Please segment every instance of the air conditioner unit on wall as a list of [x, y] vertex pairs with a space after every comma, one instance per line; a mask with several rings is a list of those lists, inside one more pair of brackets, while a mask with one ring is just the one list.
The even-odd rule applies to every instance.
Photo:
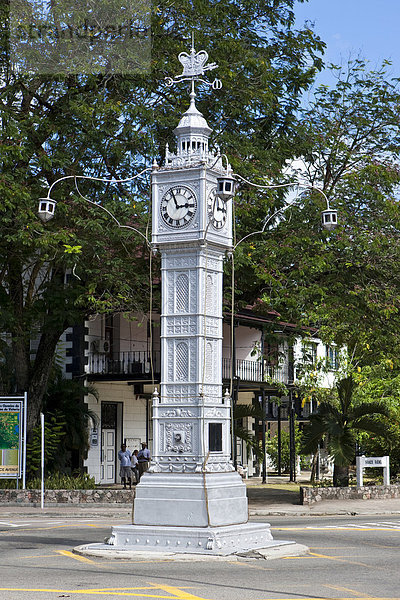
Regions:
[[110, 342], [107, 340], [98, 339], [100, 340], [96, 340], [92, 341], [91, 345], [91, 349], [93, 352], [100, 353], [108, 353], [110, 350]]

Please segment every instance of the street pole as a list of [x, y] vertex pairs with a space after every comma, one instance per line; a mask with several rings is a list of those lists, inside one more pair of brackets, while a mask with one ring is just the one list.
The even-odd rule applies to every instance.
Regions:
[[261, 391], [262, 393], [262, 417], [263, 415], [262, 424], [262, 452], [263, 456], [262, 473], [262, 482], [263, 484], [267, 483], [266, 472], [266, 415], [266, 406], [265, 391], [263, 387]]
[[278, 421], [277, 423], [278, 427], [277, 431], [278, 445], [278, 453], [277, 462], [278, 476], [282, 476], [282, 471], [281, 460], [282, 450], [281, 443], [282, 445], [281, 436], [281, 405], [279, 404], [277, 408], [277, 415]]
[[23, 458], [22, 460], [23, 470], [23, 474], [22, 485], [23, 489], [26, 489], [26, 457], [27, 435], [27, 425], [28, 395], [26, 391], [24, 394], [24, 401], [23, 424], [23, 443], [22, 454]]
[[45, 508], [44, 507], [44, 466], [45, 444], [45, 431], [44, 414], [40, 412], [41, 432], [41, 509]]
[[295, 483], [296, 479], [296, 467], [295, 444], [295, 413], [294, 402], [293, 398], [292, 391], [290, 391], [289, 400], [289, 431], [290, 453], [290, 481]]
[[234, 320], [233, 311], [232, 311], [231, 334], [232, 338], [231, 357], [231, 370], [232, 392], [231, 422], [231, 451], [233, 464], [235, 469], [237, 468], [237, 451], [235, 431], [234, 418], [234, 410], [237, 402], [238, 396], [238, 383], [236, 380], [236, 323]]
[[[234, 383], [234, 392], [232, 401], [233, 403], [233, 413], [234, 413], [236, 405], [238, 401], [239, 396], [240, 378], [241, 377], [236, 376]], [[235, 470], [237, 467], [237, 438], [234, 432], [233, 439], [233, 458]]]

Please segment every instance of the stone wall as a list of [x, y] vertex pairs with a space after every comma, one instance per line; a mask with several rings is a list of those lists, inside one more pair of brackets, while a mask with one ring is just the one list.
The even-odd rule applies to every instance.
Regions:
[[[112, 489], [92, 489], [88, 490], [46, 490], [44, 500], [46, 504], [51, 504], [55, 505], [60, 504], [124, 504], [131, 504], [134, 496], [134, 490]], [[14, 505], [29, 504], [36, 505], [41, 503], [41, 490], [26, 490], [2, 489], [0, 492], [0, 505], [6, 503]]]
[[386, 486], [381, 486], [344, 487], [326, 487], [322, 488], [314, 487], [300, 487], [300, 503], [304, 505], [309, 505], [328, 500], [368, 500], [400, 498], [400, 485], [390, 485]]

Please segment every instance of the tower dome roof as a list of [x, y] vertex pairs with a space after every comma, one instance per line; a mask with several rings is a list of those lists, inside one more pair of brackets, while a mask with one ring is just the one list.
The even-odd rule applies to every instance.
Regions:
[[212, 130], [208, 125], [206, 120], [202, 114], [197, 108], [195, 104], [195, 94], [193, 91], [190, 95], [191, 100], [189, 108], [182, 116], [177, 127], [175, 128], [174, 132], [177, 137], [191, 133], [197, 134], [197, 135], [201, 134], [207, 137], [211, 134]]

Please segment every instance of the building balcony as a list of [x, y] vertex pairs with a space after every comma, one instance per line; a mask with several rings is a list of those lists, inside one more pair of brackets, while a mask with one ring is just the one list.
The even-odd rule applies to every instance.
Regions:
[[[127, 351], [111, 355], [93, 352], [88, 354], [87, 374], [99, 378], [108, 377], [122, 379], [128, 378], [142, 380], [151, 379], [151, 369], [150, 354], [146, 351]], [[293, 384], [294, 371], [292, 362], [277, 366], [257, 360], [247, 360], [237, 359], [234, 375], [244, 382], [258, 383], [265, 382], [278, 382], [286, 384]], [[154, 377], [159, 380], [161, 369], [161, 359], [160, 350], [152, 353]], [[231, 359], [223, 358], [223, 379], [229, 379], [231, 375]]]
[[[122, 379], [129, 378], [141, 380], [151, 379], [152, 375], [151, 370], [151, 357], [149, 352], [145, 351], [125, 351], [127, 352], [113, 353], [111, 357], [109, 354], [93, 353], [88, 354], [87, 374], [103, 378], [106, 377]], [[153, 371], [155, 379], [159, 379], [160, 375], [160, 351], [152, 352]]]
[[[256, 382], [258, 383], [271, 381], [271, 383], [276, 382], [287, 384], [292, 384], [294, 380], [294, 368], [293, 363], [288, 362], [281, 365], [271, 365], [266, 361], [254, 360], [248, 360], [236, 359], [234, 376], [239, 378], [242, 382]], [[230, 358], [223, 358], [223, 379], [229, 379], [231, 376], [232, 363]]]

